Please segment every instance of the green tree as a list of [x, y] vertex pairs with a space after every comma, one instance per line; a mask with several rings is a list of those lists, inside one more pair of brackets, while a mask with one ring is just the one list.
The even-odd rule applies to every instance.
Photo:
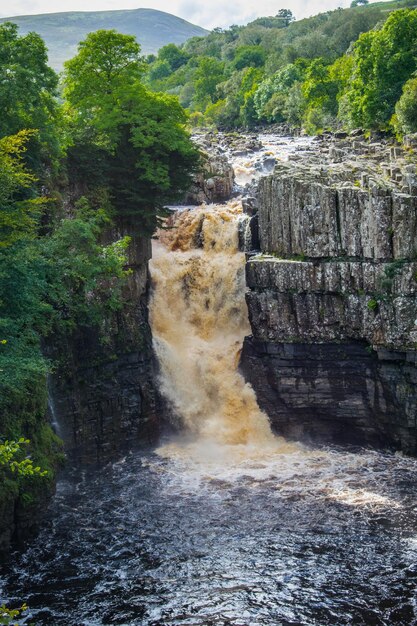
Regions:
[[34, 131], [20, 131], [16, 136], [0, 138], [0, 249], [8, 247], [20, 239], [33, 236], [43, 204], [42, 200], [22, 200], [23, 191], [33, 187], [36, 180], [35, 176], [28, 171], [23, 158], [25, 154], [28, 142], [35, 133]]
[[251, 46], [242, 46], [237, 49], [235, 58], [233, 62], [233, 65], [236, 70], [240, 70], [249, 67], [255, 67], [253, 68], [262, 67], [265, 63], [265, 52], [261, 46], [257, 45]]
[[190, 56], [177, 46], [172, 43], [164, 46], [160, 49], [158, 53], [158, 57], [160, 61], [168, 63], [171, 72], [174, 72], [182, 66], [188, 62]]
[[240, 113], [240, 118], [246, 128], [250, 128], [256, 124], [258, 120], [254, 102], [254, 98], [257, 90], [257, 85], [255, 84], [250, 90], [245, 92], [243, 97], [244, 101]]
[[417, 132], [417, 78], [412, 78], [405, 83], [402, 94], [395, 107], [395, 115], [396, 119], [394, 123], [396, 130], [402, 135]]
[[291, 125], [295, 127], [301, 127], [303, 118], [304, 118], [306, 106], [305, 100], [302, 91], [302, 84], [299, 82], [295, 82], [290, 88], [287, 95], [284, 112], [285, 120]]
[[280, 9], [276, 17], [280, 19], [283, 23], [285, 27], [289, 26], [289, 24], [295, 20], [295, 18], [291, 10], [287, 9]]
[[307, 69], [303, 86], [303, 92], [308, 108], [313, 109], [320, 109], [335, 116], [337, 112], [337, 104], [338, 84], [331, 74], [330, 67], [321, 57], [312, 61]]
[[302, 70], [296, 64], [288, 64], [278, 71], [271, 77], [264, 80], [259, 86], [254, 97], [255, 108], [259, 119], [265, 119], [271, 122], [280, 122], [286, 120], [286, 112], [285, 114], [287, 100], [292, 86], [296, 83], [301, 81], [303, 76]]
[[337, 73], [339, 66], [333, 66], [326, 64], [325, 59], [319, 58], [313, 60], [306, 70], [305, 75], [305, 79], [301, 86], [305, 104], [304, 121], [304, 126], [309, 133], [321, 132], [325, 129], [332, 129], [338, 126], [337, 114], [339, 109], [339, 91], [342, 78]]
[[143, 234], [152, 234], [157, 222], [157, 216], [163, 212], [165, 204], [175, 201], [186, 190], [190, 183], [192, 170], [198, 165], [198, 154], [185, 130], [186, 116], [176, 97], [150, 92], [142, 83], [143, 65], [140, 58], [140, 47], [132, 37], [109, 31], [98, 31], [87, 36], [86, 40], [80, 44], [78, 56], [66, 63], [64, 79], [67, 116], [72, 129], [71, 138], [73, 144], [69, 150], [72, 166], [81, 171], [79, 165], [78, 146], [82, 146], [81, 156], [85, 160], [89, 153], [101, 156], [96, 165], [95, 179], [106, 181], [106, 186], [117, 217], [129, 218], [132, 228]]
[[64, 95], [67, 102], [77, 107], [79, 114], [91, 117], [93, 110], [117, 104], [118, 97], [123, 88], [141, 80], [145, 70], [145, 65], [140, 54], [140, 47], [134, 36], [120, 34], [113, 30], [99, 30], [88, 35], [84, 41], [80, 42], [77, 55], [65, 64], [64, 87], [65, 85]]
[[171, 75], [172, 70], [169, 64], [166, 60], [157, 60], [151, 67], [149, 73], [149, 77], [151, 81], [159, 81]]
[[391, 14], [381, 29], [362, 34], [354, 45], [353, 54], [353, 70], [352, 79], [345, 95], [345, 113], [347, 123], [353, 126], [362, 126], [366, 128], [388, 128], [389, 122], [394, 112], [395, 105], [401, 96], [403, 86], [417, 68], [417, 10], [398, 10]]
[[26, 158], [32, 167], [39, 173], [42, 168], [41, 163], [50, 163], [58, 156], [58, 143], [56, 131], [56, 123], [58, 112], [55, 96], [58, 79], [56, 74], [47, 64], [47, 51], [44, 43], [40, 36], [34, 33], [19, 37], [17, 25], [10, 23], [0, 24], [0, 137], [12, 135], [26, 129], [38, 129], [38, 134], [33, 134], [29, 143]]
[[197, 68], [195, 74], [195, 91], [194, 102], [198, 105], [206, 105], [215, 102], [219, 99], [218, 85], [224, 80], [224, 63], [214, 58], [204, 56], [199, 59]]
[[229, 80], [219, 86], [219, 92], [224, 94], [223, 99], [224, 105], [219, 113], [219, 122], [230, 127], [243, 125], [250, 128], [257, 120], [256, 112], [254, 108], [254, 96], [259, 84], [262, 80], [263, 76], [263, 70], [259, 68], [246, 68], [238, 72], [234, 72]]

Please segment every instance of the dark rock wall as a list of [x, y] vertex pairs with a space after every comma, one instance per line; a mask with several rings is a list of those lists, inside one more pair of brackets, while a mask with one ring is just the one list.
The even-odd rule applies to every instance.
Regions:
[[[64, 449], [71, 462], [92, 463], [117, 457], [123, 449], [135, 442], [147, 444], [158, 437], [160, 410], [156, 408], [156, 395], [154, 385], [154, 368], [151, 331], [149, 326], [147, 309], [149, 276], [148, 263], [151, 256], [151, 240], [132, 235], [131, 224], [120, 224], [118, 228], [107, 234], [106, 242], [118, 240], [125, 235], [130, 235], [132, 240], [128, 252], [128, 265], [131, 271], [123, 293], [124, 303], [122, 308], [102, 321], [101, 327], [79, 328], [67, 339], [51, 338], [45, 350], [58, 365], [53, 375], [48, 377], [48, 417], [55, 431], [64, 443]], [[29, 488], [31, 500], [20, 498], [17, 484], [7, 479], [0, 487], [0, 561], [8, 556], [11, 545], [23, 544], [36, 532], [55, 486], [55, 480], [35, 483]], [[62, 449], [51, 442], [56, 457]], [[46, 398], [39, 410], [45, 416]], [[51, 454], [51, 462], [56, 458]]]
[[274, 429], [284, 436], [296, 439], [381, 446], [389, 444], [413, 454], [417, 453], [417, 431], [415, 417], [417, 409], [416, 392], [416, 362], [408, 359], [406, 353], [373, 352], [365, 342], [354, 341], [337, 343], [309, 344], [261, 342], [249, 337], [245, 342], [242, 357], [242, 366], [245, 376], [255, 388], [260, 406], [270, 416]]
[[242, 368], [255, 389], [260, 405], [268, 414], [276, 431], [291, 437], [331, 441], [390, 445], [417, 454], [417, 199], [413, 189], [377, 178], [377, 163], [373, 181], [363, 176], [364, 184], [338, 180], [330, 174], [331, 163], [311, 168], [304, 162], [281, 164], [272, 175], [261, 180], [259, 187], [259, 235], [262, 254], [249, 259], [247, 265], [247, 301], [253, 336], [246, 339], [242, 356]]
[[[158, 432], [158, 423], [155, 406], [152, 341], [147, 312], [148, 276], [148, 261], [151, 255], [151, 241], [133, 236], [129, 251], [129, 265], [131, 272], [124, 292], [125, 304], [122, 309], [104, 321], [100, 328], [79, 328], [66, 346], [59, 346], [60, 355], [66, 354], [65, 360], [51, 380], [52, 409], [59, 434], [63, 439], [67, 453], [88, 462], [109, 458], [126, 445], [136, 441], [146, 442], [156, 437]], [[117, 233], [112, 234], [113, 240], [129, 232], [129, 227], [124, 227]]]

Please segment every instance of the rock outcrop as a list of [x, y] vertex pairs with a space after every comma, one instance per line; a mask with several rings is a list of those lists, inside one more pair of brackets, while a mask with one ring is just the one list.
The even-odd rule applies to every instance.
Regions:
[[[193, 183], [184, 200], [185, 204], [198, 205], [205, 203], [223, 202], [229, 199], [232, 193], [234, 184], [234, 173], [233, 168], [224, 152], [224, 148], [220, 145], [213, 144], [205, 137], [199, 137], [198, 145], [200, 145], [202, 157], [202, 164], [199, 172], [195, 175]], [[204, 151], [206, 147], [208, 151]]]
[[365, 141], [355, 137], [335, 142], [327, 139], [317, 143], [309, 156], [299, 160], [296, 154], [288, 163], [280, 163], [271, 176], [261, 179], [258, 198], [259, 242], [261, 255], [249, 258], [247, 265], [247, 300], [253, 336], [246, 339], [242, 357], [242, 367], [257, 393], [260, 404], [267, 411], [276, 430], [288, 436], [305, 437], [342, 442], [390, 444], [411, 453], [417, 453], [417, 209], [416, 163], [413, 155], [397, 146]]

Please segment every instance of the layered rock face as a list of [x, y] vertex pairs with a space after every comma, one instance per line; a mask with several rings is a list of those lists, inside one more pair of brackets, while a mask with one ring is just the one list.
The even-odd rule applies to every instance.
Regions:
[[[125, 445], [137, 441], [147, 442], [158, 434], [158, 423], [156, 414], [154, 389], [152, 340], [147, 311], [148, 273], [148, 261], [151, 256], [151, 245], [149, 240], [133, 236], [129, 249], [129, 267], [131, 271], [124, 293], [125, 304], [122, 309], [106, 319], [101, 328], [79, 329], [67, 345], [59, 347], [60, 353], [66, 352], [66, 361], [52, 378], [50, 387], [53, 418], [58, 425], [58, 433], [63, 439], [67, 453], [87, 462], [110, 458]], [[115, 240], [131, 232], [128, 224], [111, 234], [111, 239]]]
[[297, 157], [276, 167], [274, 174], [260, 181], [258, 203], [260, 254], [247, 262], [248, 306], [253, 336], [245, 341], [241, 365], [257, 393], [260, 404], [268, 413], [276, 429], [287, 436], [302, 436], [343, 442], [391, 444], [408, 452], [417, 453], [417, 200], [416, 167], [413, 156], [396, 148], [349, 138], [336, 142], [324, 141], [302, 158]]

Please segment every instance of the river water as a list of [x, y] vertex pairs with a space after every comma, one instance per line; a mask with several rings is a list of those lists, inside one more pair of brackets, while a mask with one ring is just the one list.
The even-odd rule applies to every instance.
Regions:
[[54, 626], [144, 625], [245, 626], [370, 624], [374, 625], [416, 624], [417, 541], [416, 462], [401, 457], [368, 451], [314, 450], [299, 449], [252, 461], [205, 461], [165, 458], [151, 451], [136, 451], [117, 463], [92, 471], [69, 473], [60, 481], [47, 524], [33, 546], [17, 559], [3, 586], [3, 597], [27, 600], [31, 617], [21, 623]]
[[[259, 410], [254, 393], [237, 370], [243, 337], [250, 332], [244, 296], [244, 256], [238, 249], [238, 226], [242, 216], [239, 199], [223, 205], [177, 211], [156, 244], [151, 269], [153, 286], [150, 311], [156, 353], [160, 365], [159, 383], [180, 432], [177, 437], [161, 441], [156, 448], [132, 450], [120, 461], [97, 468], [68, 468], [59, 483], [42, 532], [26, 552], [14, 555], [13, 564], [0, 580], [1, 596], [10, 603], [26, 601], [30, 609], [20, 623], [38, 626], [98, 626], [109, 624], [154, 626], [183, 624], [191, 626], [408, 625], [417, 624], [417, 461], [395, 454], [360, 449], [312, 448], [274, 436], [267, 417]], [[271, 140], [265, 149], [283, 155], [302, 148], [299, 141], [283, 143]], [[249, 159], [238, 164], [244, 182], [254, 162]]]

